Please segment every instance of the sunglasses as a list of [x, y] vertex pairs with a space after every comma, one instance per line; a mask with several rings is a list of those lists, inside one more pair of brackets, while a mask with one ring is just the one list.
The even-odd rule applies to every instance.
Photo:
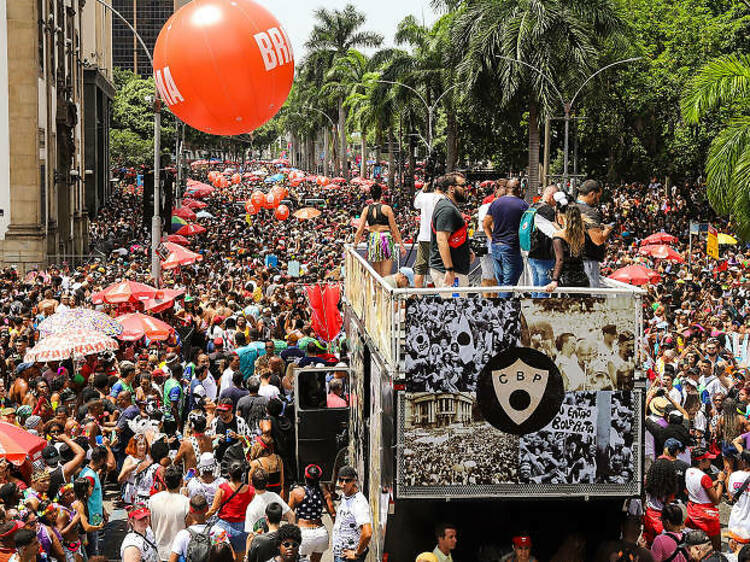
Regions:
[[355, 480], [354, 478], [348, 478], [340, 477], [338, 480], [341, 482], [348, 483], [346, 482], [351, 482]]
[[284, 548], [298, 548], [300, 544], [295, 541], [285, 541], [281, 543]]

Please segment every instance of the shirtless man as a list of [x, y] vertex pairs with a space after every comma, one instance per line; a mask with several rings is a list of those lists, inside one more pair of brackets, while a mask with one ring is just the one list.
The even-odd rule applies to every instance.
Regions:
[[32, 363], [21, 363], [16, 368], [16, 377], [11, 386], [10, 393], [10, 399], [18, 404], [23, 404], [29, 389], [29, 385], [28, 381], [32, 378], [39, 375], [39, 369]]
[[202, 453], [213, 452], [213, 445], [212, 440], [209, 436], [205, 435], [207, 424], [206, 418], [202, 415], [191, 414], [189, 419], [192, 429], [192, 435], [184, 438], [175, 457], [174, 462], [176, 464], [182, 461], [184, 465], [184, 470], [186, 473], [189, 469], [197, 467], [199, 457]]

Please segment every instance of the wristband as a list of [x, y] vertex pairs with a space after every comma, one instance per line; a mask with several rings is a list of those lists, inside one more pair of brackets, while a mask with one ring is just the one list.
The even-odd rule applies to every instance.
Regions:
[[453, 267], [447, 267], [446, 270], [448, 272], [453, 272], [455, 271]]

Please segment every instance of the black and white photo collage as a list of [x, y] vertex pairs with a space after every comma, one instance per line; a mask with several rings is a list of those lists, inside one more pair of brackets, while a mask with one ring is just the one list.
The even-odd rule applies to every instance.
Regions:
[[[506, 486], [514, 483], [543, 487], [580, 484], [629, 485], [637, 480], [636, 436], [633, 388], [636, 319], [632, 300], [623, 298], [543, 299], [489, 299], [478, 297], [455, 299], [425, 298], [407, 302], [405, 359], [406, 391], [399, 394], [404, 422], [399, 437], [403, 452], [399, 476], [400, 490], [439, 492], [440, 488]], [[523, 434], [507, 433], [488, 423], [477, 403], [478, 380], [485, 366], [494, 357], [513, 348], [532, 348], [552, 359], [557, 370], [548, 376], [562, 377], [564, 392], [559, 410], [554, 405], [547, 424], [535, 431]]]

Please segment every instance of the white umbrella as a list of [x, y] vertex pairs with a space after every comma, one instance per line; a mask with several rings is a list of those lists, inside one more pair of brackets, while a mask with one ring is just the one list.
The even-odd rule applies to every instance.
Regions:
[[210, 212], [204, 210], [200, 210], [196, 215], [197, 218], [214, 218], [214, 214], [213, 216]]
[[87, 355], [98, 353], [109, 350], [114, 351], [118, 349], [118, 342], [100, 332], [89, 330], [69, 330], [44, 338], [25, 353], [24, 362], [35, 362], [60, 361], [69, 358], [74, 354]]

